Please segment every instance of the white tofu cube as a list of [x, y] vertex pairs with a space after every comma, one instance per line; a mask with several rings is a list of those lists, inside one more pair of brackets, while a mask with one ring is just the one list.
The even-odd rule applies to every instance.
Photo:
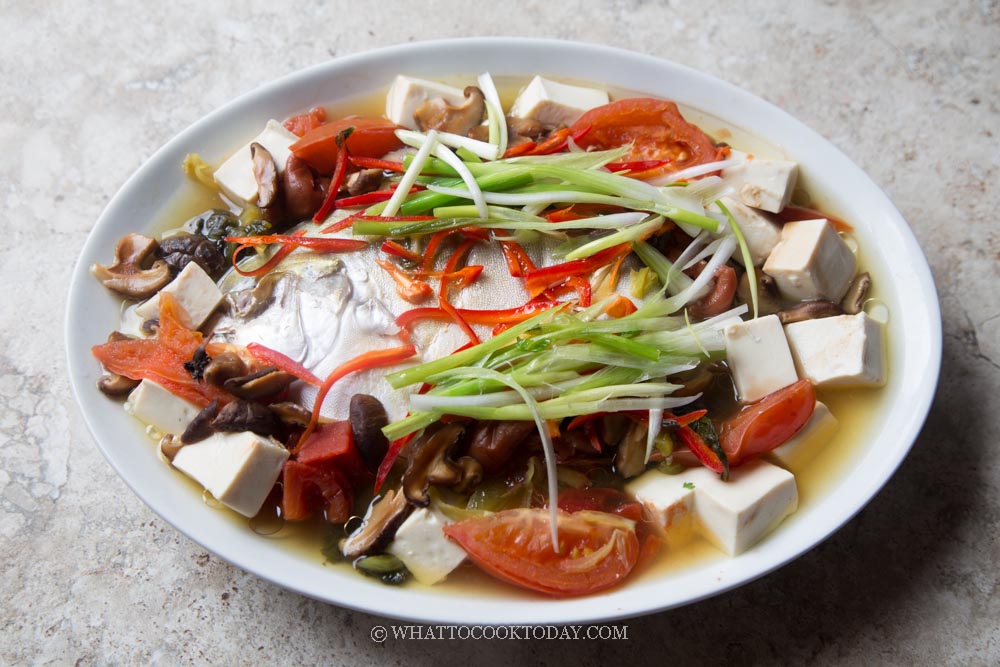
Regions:
[[[762, 266], [776, 245], [780, 242], [782, 229], [780, 225], [773, 221], [768, 215], [746, 205], [740, 201], [731, 197], [723, 197], [722, 201], [745, 238], [754, 266]], [[737, 250], [733, 255], [733, 259], [744, 265], [743, 254]], [[713, 203], [711, 207], [714, 211], [718, 207]]]
[[817, 401], [812, 415], [807, 423], [789, 440], [767, 454], [768, 458], [787, 468], [797, 469], [809, 463], [829, 441], [837, 431], [839, 423], [824, 403]]
[[548, 127], [567, 126], [571, 125], [584, 113], [590, 109], [608, 104], [609, 98], [606, 91], [592, 88], [564, 84], [545, 79], [536, 75], [520, 93], [511, 108], [509, 115], [516, 118], [533, 119]]
[[414, 116], [418, 108], [428, 100], [443, 99], [451, 106], [462, 106], [465, 102], [464, 90], [436, 82], [400, 75], [392, 83], [386, 97], [386, 115], [388, 119], [397, 124], [413, 130], [419, 129]]
[[200, 407], [172, 394], [162, 386], [144, 378], [140, 383], [129, 395], [124, 405], [127, 412], [144, 423], [153, 427], [162, 435], [171, 434], [181, 434], [200, 411]]
[[276, 164], [279, 174], [283, 172], [290, 153], [290, 146], [300, 138], [287, 130], [279, 123], [273, 119], [268, 121], [263, 131], [228, 158], [214, 173], [215, 180], [224, 194], [239, 206], [257, 203], [258, 187], [253, 172], [253, 166], [250, 147], [252, 143], [259, 143], [270, 152]]
[[798, 495], [794, 476], [784, 469], [762, 460], [757, 460], [732, 469], [729, 481], [724, 482], [707, 468], [691, 469], [697, 473], [694, 479], [695, 511], [699, 525], [707, 537], [730, 555], [737, 555], [752, 547], [771, 531], [786, 517], [797, 509]]
[[186, 329], [195, 330], [200, 328], [225, 297], [210, 276], [196, 262], [190, 262], [172, 281], [153, 297], [137, 307], [135, 312], [144, 319], [158, 318], [160, 293], [169, 293], [177, 300], [179, 308], [179, 319]]
[[249, 432], [235, 433], [217, 433], [202, 441], [182, 447], [173, 458], [173, 466], [198, 482], [225, 506], [247, 517], [256, 516], [274, 485], [289, 454], [288, 450], [275, 440]]
[[884, 384], [883, 325], [862, 312], [854, 315], [844, 315], [798, 322], [787, 325], [785, 330], [795, 363], [802, 377], [809, 379], [816, 387], [877, 386]]
[[849, 287], [856, 265], [855, 254], [826, 219], [815, 219], [787, 222], [782, 229], [781, 240], [771, 253], [763, 267], [763, 271], [772, 277], [782, 295], [795, 301], [821, 299], [839, 302]]
[[735, 384], [741, 399], [747, 402], [753, 402], [798, 380], [794, 363], [785, 334], [777, 315], [771, 315], [727, 326], [723, 330], [726, 347], [727, 361], [732, 371]]
[[426, 585], [432, 585], [442, 580], [465, 560], [466, 554], [464, 550], [445, 536], [442, 528], [450, 521], [439, 513], [423, 507], [413, 512], [401, 525], [387, 551], [401, 560], [417, 581]]
[[693, 468], [675, 475], [670, 475], [651, 470], [632, 480], [625, 486], [625, 490], [643, 504], [651, 514], [664, 529], [669, 529], [675, 526], [691, 515], [694, 505], [694, 479], [698, 468]]
[[[798, 163], [789, 161], [747, 156], [741, 164], [723, 170], [723, 178], [734, 186], [740, 199], [745, 205], [773, 213], [777, 213], [783, 210], [790, 200], [796, 184], [798, 173]], [[734, 151], [735, 155], [745, 155]]]

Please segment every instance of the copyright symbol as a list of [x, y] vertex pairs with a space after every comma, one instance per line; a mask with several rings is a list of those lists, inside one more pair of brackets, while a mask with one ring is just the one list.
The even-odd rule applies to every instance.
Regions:
[[387, 629], [383, 626], [377, 625], [372, 628], [371, 633], [371, 638], [374, 642], [378, 643], [382, 643], [386, 640], [387, 636]]

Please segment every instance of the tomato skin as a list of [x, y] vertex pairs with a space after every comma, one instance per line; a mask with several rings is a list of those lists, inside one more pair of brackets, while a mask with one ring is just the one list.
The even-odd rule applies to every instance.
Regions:
[[558, 512], [559, 538], [562, 552], [556, 553], [552, 548], [548, 510], [541, 508], [522, 508], [504, 511], [447, 525], [444, 529], [446, 535], [457, 542], [480, 568], [497, 578], [518, 586], [557, 597], [585, 595], [619, 584], [632, 570], [638, 561], [640, 549], [633, 522], [613, 515], [583, 510], [572, 514]]
[[637, 522], [642, 520], [642, 507], [640, 503], [630, 498], [622, 492], [612, 488], [604, 487], [589, 487], [580, 489], [565, 489], [559, 493], [558, 502], [559, 509], [571, 513], [587, 510], [615, 514]]
[[282, 474], [282, 498], [281, 505], [283, 518], [290, 521], [303, 521], [322, 511], [329, 523], [344, 523], [350, 518], [353, 502], [353, 487], [336, 465], [328, 462], [308, 464], [290, 460], [285, 463]]
[[318, 425], [303, 444], [296, 458], [298, 462], [306, 464], [330, 464], [341, 470], [351, 482], [356, 483], [370, 479], [370, 474], [354, 441], [352, 429], [347, 419]]
[[815, 391], [810, 382], [803, 379], [770, 394], [743, 409], [739, 414], [723, 422], [719, 430], [720, 441], [731, 466], [739, 465], [785, 443], [806, 424], [812, 415], [816, 400]]
[[288, 130], [297, 136], [301, 137], [308, 132], [323, 124], [326, 120], [326, 110], [322, 107], [312, 107], [308, 112], [290, 117], [283, 122], [283, 126]]
[[352, 155], [366, 157], [379, 157], [403, 145], [395, 135], [396, 125], [385, 119], [355, 116], [335, 120], [319, 126], [309, 131], [290, 147], [291, 152], [311, 165], [321, 174], [329, 175], [335, 170], [338, 151], [336, 140], [338, 134], [349, 127], [355, 127], [346, 143]]
[[581, 116], [571, 128], [575, 133], [589, 126], [591, 130], [576, 143], [583, 148], [610, 149], [634, 142], [631, 151], [621, 158], [621, 162], [637, 162], [655, 160], [667, 160], [667, 164], [645, 171], [628, 174], [634, 178], [646, 178], [715, 160], [718, 151], [711, 140], [701, 129], [685, 120], [673, 102], [648, 98], [629, 98], [592, 109]]

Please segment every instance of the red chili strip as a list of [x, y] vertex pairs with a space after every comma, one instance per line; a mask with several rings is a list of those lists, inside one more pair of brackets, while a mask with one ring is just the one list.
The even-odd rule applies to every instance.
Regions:
[[509, 147], [502, 157], [506, 159], [528, 154], [537, 147], [537, 143], [530, 140], [512, 147]]
[[346, 139], [354, 129], [349, 128], [337, 136], [337, 143], [340, 149], [337, 155], [335, 171], [330, 183], [326, 198], [320, 208], [313, 217], [313, 222], [322, 223], [335, 208], [336, 197], [342, 187], [346, 174], [348, 159], [348, 147], [346, 143]]
[[462, 316], [455, 307], [451, 305], [443, 295], [439, 295], [439, 306], [460, 328], [469, 338], [473, 345], [477, 345], [481, 342], [478, 336], [467, 321]]
[[710, 448], [698, 434], [687, 425], [682, 425], [677, 431], [681, 440], [702, 464], [715, 472], [728, 476], [728, 462], [724, 461], [717, 453]]
[[506, 261], [510, 275], [516, 278], [523, 277], [528, 272], [536, 268], [530, 257], [522, 246], [515, 241], [501, 241], [500, 245]]
[[324, 400], [335, 383], [347, 375], [357, 372], [378, 368], [393, 366], [402, 362], [416, 354], [416, 348], [410, 344], [382, 350], [375, 350], [363, 353], [342, 364], [332, 371], [323, 382], [320, 387], [315, 400], [310, 421], [291, 453], [296, 454], [316, 428]]
[[[491, 310], [463, 309], [456, 309], [465, 321], [471, 324], [493, 325], [504, 324], [516, 324], [524, 321], [544, 311], [561, 306], [555, 302], [536, 302], [527, 304], [515, 308]], [[424, 320], [449, 320], [449, 315], [441, 309], [428, 307], [412, 309], [403, 313], [397, 317], [395, 322], [399, 327], [406, 329], [416, 322]]]
[[587, 258], [574, 260], [551, 266], [537, 269], [527, 272], [525, 276], [527, 289], [532, 296], [536, 296], [546, 289], [562, 283], [567, 279], [576, 276], [588, 275], [597, 269], [610, 263], [622, 255], [631, 252], [630, 244], [624, 243], [601, 251]]
[[[252, 247], [252, 244], [242, 244], [234, 250], [232, 257], [232, 264], [234, 268], [240, 275], [248, 277], [257, 277], [266, 274], [276, 266], [296, 248], [292, 245], [284, 245], [275, 252], [269, 260], [259, 267], [250, 271], [245, 271], [241, 270], [238, 264], [238, 259], [241, 252], [245, 249]], [[303, 236], [306, 231], [300, 230], [291, 236], [296, 237]]]
[[290, 374], [307, 383], [318, 387], [322, 385], [322, 381], [305, 367], [284, 354], [258, 343], [250, 343], [247, 347], [248, 351], [257, 359], [268, 365], [275, 366], [280, 370]]
[[381, 249], [384, 253], [398, 257], [417, 264], [419, 264], [424, 260], [421, 256], [403, 245], [391, 239], [385, 239], [381, 245]]
[[412, 433], [392, 442], [378, 469], [374, 485], [374, 493], [378, 494], [380, 487], [384, 482], [403, 448], [415, 437], [416, 433]]
[[392, 171], [401, 173], [405, 173], [406, 169], [402, 162], [397, 162], [374, 158], [358, 156], [351, 156], [347, 159], [356, 167], [370, 169], [381, 169], [385, 171]]
[[587, 126], [572, 134], [571, 128], [562, 128], [552, 133], [546, 140], [539, 144], [531, 151], [525, 154], [530, 155], [545, 155], [557, 153], [565, 151], [568, 147], [569, 139], [572, 138], [575, 143], [580, 141], [585, 135], [589, 133], [591, 126]]
[[[397, 188], [394, 187], [389, 189], [370, 192], [354, 196], [346, 197], [338, 199], [334, 202], [336, 208], [346, 208], [360, 206], [366, 206], [387, 201], [391, 198]], [[423, 189], [421, 186], [412, 186], [408, 194], [412, 194]]]
[[433, 291], [429, 284], [422, 280], [416, 279], [389, 261], [379, 259], [375, 262], [385, 270], [396, 283], [399, 296], [408, 302], [416, 304], [424, 301], [433, 295]]
[[670, 160], [641, 160], [638, 161], [611, 163], [606, 164], [605, 167], [612, 172], [618, 172], [625, 171], [636, 172], [659, 168], [670, 163]]

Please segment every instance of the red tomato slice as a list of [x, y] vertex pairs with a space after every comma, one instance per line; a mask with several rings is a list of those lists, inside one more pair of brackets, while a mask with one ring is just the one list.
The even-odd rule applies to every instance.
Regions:
[[524, 588], [559, 597], [584, 595], [608, 588], [619, 583], [632, 571], [639, 557], [639, 546], [634, 522], [612, 514], [584, 510], [571, 514], [560, 511], [558, 517], [560, 552], [556, 553], [552, 547], [548, 510], [540, 508], [523, 508], [502, 511], [497, 513], [448, 525], [443, 529], [447, 536], [458, 542], [480, 568], [497, 578]]
[[402, 146], [394, 131], [399, 127], [385, 119], [353, 116], [340, 119], [324, 124], [309, 131], [291, 147], [291, 152], [308, 163], [322, 174], [331, 174], [335, 169], [338, 150], [336, 139], [339, 133], [349, 127], [355, 128], [347, 140], [348, 149], [352, 155], [366, 157], [379, 157]]
[[643, 172], [629, 173], [630, 177], [647, 178], [661, 173], [674, 171], [715, 160], [716, 148], [709, 137], [699, 128], [685, 120], [673, 102], [648, 98], [633, 98], [621, 100], [590, 110], [581, 116], [571, 128], [575, 132], [590, 125], [590, 131], [576, 143], [583, 148], [610, 149], [633, 143], [633, 148], [619, 161], [630, 162], [666, 160], [666, 164]]
[[290, 117], [284, 121], [283, 126], [292, 133], [300, 137], [323, 124], [326, 120], [326, 110], [322, 107], [315, 107], [305, 113]]
[[737, 415], [723, 422], [720, 429], [720, 441], [729, 461], [730, 466], [734, 466], [772, 450], [786, 442], [806, 424], [812, 415], [816, 400], [815, 391], [808, 380], [800, 380], [773, 393], [746, 407]]
[[290, 521], [300, 521], [308, 519], [318, 512], [323, 512], [329, 523], [344, 523], [350, 518], [353, 501], [353, 489], [350, 483], [337, 467], [329, 462], [312, 464], [307, 464], [296, 461], [287, 461], [283, 469], [282, 484], [282, 517]]
[[330, 464], [343, 471], [351, 481], [357, 482], [369, 479], [370, 475], [354, 442], [349, 420], [340, 420], [317, 426], [303, 444], [296, 458], [298, 462], [306, 464]]
[[164, 291], [160, 297], [159, 326], [156, 337], [149, 339], [129, 339], [110, 342], [92, 347], [92, 353], [108, 371], [136, 380], [148, 379], [161, 385], [172, 393], [199, 406], [203, 407], [218, 399], [222, 405], [234, 398], [227, 392], [205, 382], [194, 380], [183, 364], [191, 359], [204, 338], [200, 332], [186, 329], [179, 319], [179, 306], [174, 296]]

